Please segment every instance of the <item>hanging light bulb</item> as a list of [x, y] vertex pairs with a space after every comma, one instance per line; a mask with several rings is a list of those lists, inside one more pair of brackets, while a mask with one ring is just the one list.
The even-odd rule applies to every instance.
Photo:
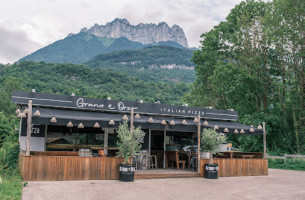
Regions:
[[196, 123], [200, 122], [199, 121], [197, 117], [195, 118], [194, 118], [193, 122]]
[[16, 114], [18, 115], [21, 111], [19, 108], [16, 110]]
[[67, 127], [72, 128], [73, 126], [72, 122], [70, 121], [67, 125]]
[[261, 125], [260, 124], [257, 128], [260, 130], [262, 130], [263, 129]]
[[109, 123], [109, 125], [114, 125], [116, 123], [112, 120], [110, 120]]
[[186, 125], [187, 123], [186, 119], [185, 121], [184, 119], [182, 122], [183, 125]]
[[166, 125], [167, 124], [165, 120], [162, 120], [161, 123], [162, 125]]
[[39, 110], [36, 110], [34, 114], [34, 116], [40, 116], [40, 114]]
[[95, 128], [100, 128], [100, 126], [98, 122], [95, 122], [94, 127]]
[[208, 121], [204, 121], [203, 125], [207, 125], [205, 126], [209, 125]]
[[54, 117], [52, 117], [50, 121], [50, 122], [55, 123], [57, 122], [56, 118]]
[[124, 116], [121, 118], [125, 121], [129, 120], [128, 119], [127, 115], [125, 113]]
[[80, 129], [84, 128], [84, 127], [83, 123], [79, 123], [78, 128]]
[[234, 134], [238, 134], [239, 132], [236, 128], [234, 131]]
[[151, 116], [148, 120], [149, 123], [153, 123], [153, 118]]
[[170, 125], [173, 125], [171, 126], [175, 125], [175, 124], [174, 120], [171, 120], [170, 123]]
[[254, 128], [250, 128], [249, 132], [253, 133], [254, 132]]
[[136, 119], [140, 119], [141, 118], [139, 114], [137, 113], [135, 116]]
[[216, 124], [214, 127], [214, 130], [218, 130], [219, 128]]
[[226, 127], [223, 132], [228, 133], [229, 131], [228, 127], [227, 129]]
[[244, 129], [241, 129], [240, 133], [243, 134], [245, 133]]

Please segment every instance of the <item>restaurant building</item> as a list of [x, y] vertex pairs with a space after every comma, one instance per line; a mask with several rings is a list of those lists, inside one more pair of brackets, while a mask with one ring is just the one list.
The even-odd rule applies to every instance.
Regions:
[[[137, 102], [82, 97], [73, 95], [60, 95], [37, 93], [33, 90], [32, 92], [14, 91], [12, 95], [12, 100], [18, 107], [17, 113], [20, 118], [19, 140], [21, 152], [20, 158], [21, 174], [25, 180], [71, 180], [118, 179], [118, 168], [123, 159], [116, 157], [117, 128], [124, 120], [132, 123], [135, 127], [140, 126], [145, 133], [145, 137], [139, 139], [142, 144], [143, 155], [147, 157], [143, 168], [143, 156], [137, 169], [143, 169], [136, 172], [136, 178], [203, 176], [203, 165], [208, 160], [200, 158], [200, 153], [197, 157], [196, 164], [190, 165], [190, 157], [185, 159], [183, 166], [177, 163], [176, 168], [188, 168], [188, 170], [176, 170], [180, 173], [168, 173], [155, 175], [150, 162], [154, 163], [153, 168], [166, 169], [169, 165], [168, 152], [177, 152], [191, 147], [200, 148], [200, 134], [204, 128], [211, 128], [222, 134], [240, 134], [258, 136], [263, 134], [262, 128], [244, 125], [236, 122], [239, 114], [233, 110], [221, 110], [217, 109], [182, 106], [166, 105], [159, 102], [153, 103], [145, 103], [141, 100]], [[230, 154], [224, 153], [214, 160], [219, 163], [219, 176], [260, 175], [267, 175], [268, 162], [263, 157], [261, 153], [253, 153], [231, 152]], [[99, 150], [103, 150], [104, 155], [98, 155]], [[146, 172], [141, 175], [141, 170]], [[185, 174], [183, 171], [191, 172]]]

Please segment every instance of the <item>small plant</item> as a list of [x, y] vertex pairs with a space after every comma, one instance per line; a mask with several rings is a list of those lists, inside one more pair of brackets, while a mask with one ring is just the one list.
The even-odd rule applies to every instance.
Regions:
[[220, 145], [226, 142], [226, 137], [217, 133], [215, 130], [209, 129], [204, 129], [202, 133], [201, 139], [202, 147], [205, 151], [209, 152], [210, 156], [209, 163], [212, 164], [213, 164], [213, 153], [217, 153], [220, 149]]
[[117, 132], [119, 141], [117, 143], [119, 151], [118, 153], [118, 157], [123, 157], [124, 159], [123, 165], [124, 164], [132, 165], [132, 158], [137, 155], [138, 155], [142, 145], [140, 143], [137, 139], [144, 137], [145, 133], [141, 130], [141, 127], [137, 127], [137, 128], [130, 131], [127, 123], [126, 121], [121, 124], [120, 124]]

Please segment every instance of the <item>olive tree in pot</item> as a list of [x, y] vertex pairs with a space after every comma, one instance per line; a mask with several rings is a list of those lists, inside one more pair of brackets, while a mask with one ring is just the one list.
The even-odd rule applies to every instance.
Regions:
[[209, 157], [209, 164], [205, 164], [204, 177], [210, 179], [217, 179], [218, 177], [218, 164], [214, 164], [213, 161], [213, 153], [217, 153], [220, 149], [220, 145], [226, 142], [226, 137], [222, 135], [221, 135], [214, 130], [210, 129], [204, 129], [202, 133], [201, 140], [202, 145], [202, 149], [209, 152], [210, 156]]
[[117, 144], [119, 151], [117, 156], [123, 158], [124, 160], [120, 167], [119, 172], [120, 170], [119, 179], [121, 181], [129, 182], [134, 181], [135, 164], [134, 166], [133, 164], [133, 157], [139, 154], [141, 147], [141, 145], [138, 139], [144, 137], [145, 133], [141, 130], [141, 127], [137, 127], [136, 129], [130, 130], [126, 121], [121, 124], [120, 124], [117, 132], [118, 134], [118, 140]]

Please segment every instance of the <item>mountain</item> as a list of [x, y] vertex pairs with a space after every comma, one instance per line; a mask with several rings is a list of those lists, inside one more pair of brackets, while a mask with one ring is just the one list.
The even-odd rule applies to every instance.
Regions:
[[83, 28], [81, 31], [89, 34], [101, 37], [114, 38], [126, 37], [128, 39], [132, 41], [139, 42], [143, 44], [147, 44], [156, 43], [163, 41], [173, 41], [185, 47], [188, 47], [187, 39], [182, 28], [181, 29], [178, 25], [174, 25], [170, 28], [167, 23], [163, 22], [156, 24], [145, 24], [141, 23], [135, 26], [130, 24], [127, 19], [122, 19], [116, 18], [114, 21], [106, 23], [106, 25], [100, 25], [96, 24], [89, 29]]
[[108, 38], [103, 38], [88, 34], [81, 32], [83, 33], [76, 34], [69, 36], [62, 40], [59, 40], [23, 58], [18, 61], [19, 62], [27, 60], [39, 62], [42, 61], [50, 63], [72, 63], [79, 64], [87, 61], [98, 54], [105, 53], [122, 50], [133, 50], [143, 48], [144, 45], [138, 42], [134, 42], [127, 39], [123, 37], [118, 39]]
[[183, 82], [190, 83], [194, 81], [195, 73], [194, 68], [194, 64], [190, 61], [194, 51], [184, 48], [180, 48], [158, 45], [160, 46], [152, 46], [148, 47], [138, 50], [127, 50], [98, 55], [84, 64], [85, 64], [93, 68], [101, 67], [99, 68], [112, 68], [110, 69], [128, 73], [129, 77], [130, 76], [136, 77], [145, 81], [150, 81], [179, 82]]
[[99, 54], [103, 54], [116, 51], [125, 50], [137, 50], [148, 46], [157, 45], [164, 45], [184, 48], [188, 45], [183, 30], [175, 24], [171, 29], [166, 23], [152, 24], [140, 24], [136, 26], [130, 25], [126, 19], [115, 19], [115, 20], [104, 25], [95, 25], [89, 29], [83, 28], [78, 34], [69, 34], [66, 38], [57, 41], [45, 47], [40, 49], [25, 57], [20, 59], [18, 62], [24, 61], [26, 60], [39, 62], [42, 61], [50, 63], [69, 63], [80, 64], [89, 60]]

